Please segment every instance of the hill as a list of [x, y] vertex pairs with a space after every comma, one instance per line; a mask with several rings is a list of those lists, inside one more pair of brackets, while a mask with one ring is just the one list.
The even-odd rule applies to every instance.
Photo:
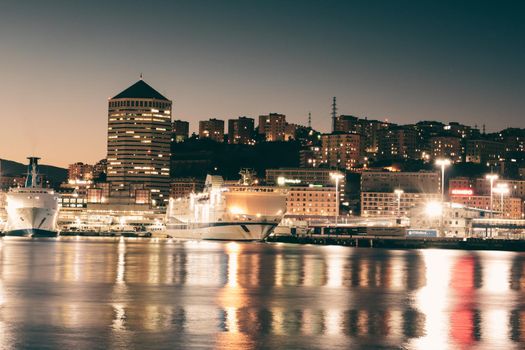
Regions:
[[[39, 170], [40, 174], [45, 176], [51, 183], [53, 187], [59, 184], [67, 179], [67, 169], [54, 166], [50, 165], [40, 165]], [[1, 165], [1, 175], [6, 176], [16, 176], [25, 175], [27, 171], [27, 165], [17, 162], [9, 160], [0, 159]]]

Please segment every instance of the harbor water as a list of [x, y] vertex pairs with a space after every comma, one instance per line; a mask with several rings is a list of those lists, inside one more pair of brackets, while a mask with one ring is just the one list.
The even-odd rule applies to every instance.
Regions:
[[0, 239], [0, 349], [362, 349], [523, 349], [525, 345], [525, 254], [515, 252], [440, 250], [396, 250], [269, 243], [196, 242], [127, 238], [88, 238], [63, 237], [56, 239]]

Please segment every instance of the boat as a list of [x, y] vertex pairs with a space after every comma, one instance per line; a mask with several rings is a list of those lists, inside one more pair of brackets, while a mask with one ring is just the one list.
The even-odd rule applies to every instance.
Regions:
[[186, 197], [174, 199], [170, 198], [166, 214], [166, 232], [169, 237], [180, 239], [205, 240], [252, 241], [263, 241], [275, 228], [280, 222], [286, 212], [286, 194], [274, 187], [266, 186], [254, 186], [251, 180], [251, 174], [241, 171], [243, 178], [238, 185], [227, 186], [221, 176], [213, 175], [207, 175], [203, 192], [193, 193]]
[[38, 173], [38, 157], [29, 157], [29, 163], [27, 177], [24, 187], [16, 188], [11, 188], [6, 195], [6, 204], [7, 220], [5, 228], [5, 236], [38, 237], [57, 237], [58, 201], [58, 196], [53, 189], [42, 187], [42, 177]]

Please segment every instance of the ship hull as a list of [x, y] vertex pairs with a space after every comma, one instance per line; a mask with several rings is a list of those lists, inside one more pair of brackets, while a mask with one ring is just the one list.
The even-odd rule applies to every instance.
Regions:
[[12, 230], [5, 233], [6, 238], [7, 237], [20, 237], [41, 238], [50, 238], [57, 237], [58, 233], [55, 231], [51, 231], [39, 229], [35, 229], [29, 228], [27, 229], [22, 229]]
[[57, 210], [48, 208], [24, 207], [26, 208], [8, 208], [8, 223], [7, 221], [5, 236], [38, 237], [57, 237], [57, 229], [56, 224], [58, 212]]
[[170, 237], [178, 239], [199, 240], [216, 240], [239, 241], [262, 241], [270, 234], [277, 225], [277, 223], [249, 223], [244, 222], [240, 223], [217, 223], [195, 224], [188, 225], [178, 224], [167, 224], [167, 233]]

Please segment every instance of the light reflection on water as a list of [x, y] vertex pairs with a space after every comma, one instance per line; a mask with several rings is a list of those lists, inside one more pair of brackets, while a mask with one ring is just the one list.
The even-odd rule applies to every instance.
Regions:
[[115, 349], [212, 348], [230, 349], [277, 348], [345, 348], [470, 349], [523, 349], [525, 340], [525, 254], [506, 252], [470, 252], [443, 250], [402, 251], [359, 248], [300, 246], [276, 244], [157, 241], [115, 239], [83, 240], [61, 239], [56, 241], [0, 240], [0, 349], [35, 348]]

